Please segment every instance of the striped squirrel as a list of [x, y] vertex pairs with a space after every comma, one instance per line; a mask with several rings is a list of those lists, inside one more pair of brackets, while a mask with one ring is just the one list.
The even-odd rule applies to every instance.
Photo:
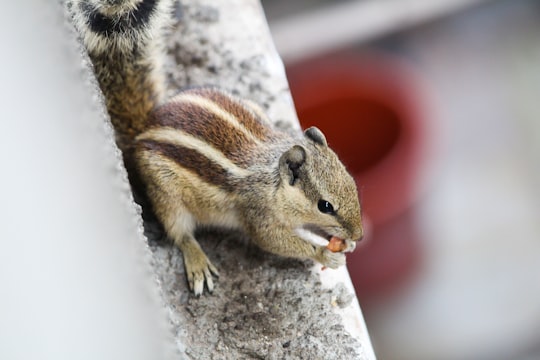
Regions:
[[[213, 276], [218, 274], [193, 235], [197, 226], [218, 226], [242, 230], [257, 245], [268, 252], [289, 257], [314, 260], [334, 269], [345, 264], [345, 252], [354, 250], [357, 240], [362, 237], [360, 206], [355, 182], [331, 149], [321, 131], [314, 127], [294, 136], [273, 127], [261, 108], [253, 102], [237, 98], [217, 88], [199, 88], [184, 90], [170, 99], [164, 99], [165, 80], [161, 70], [161, 57], [164, 52], [161, 33], [170, 16], [170, 0], [71, 0], [68, 6], [92, 61], [97, 78], [105, 97], [108, 110], [131, 178], [134, 172], [142, 182], [153, 209], [169, 237], [182, 251], [189, 287], [197, 295], [203, 294], [204, 284], [211, 293], [214, 288]], [[341, 239], [346, 245], [343, 251], [333, 252], [326, 247], [332, 237]]]

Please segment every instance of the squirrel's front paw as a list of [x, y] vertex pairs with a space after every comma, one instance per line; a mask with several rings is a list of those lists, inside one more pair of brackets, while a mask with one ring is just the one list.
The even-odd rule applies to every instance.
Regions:
[[217, 270], [207, 257], [194, 238], [189, 238], [184, 240], [180, 247], [183, 254], [185, 270], [190, 290], [197, 296], [200, 296], [203, 292], [205, 282], [209, 292], [213, 292], [214, 287], [213, 275], [219, 276], [219, 272]]
[[190, 257], [188, 258], [184, 257], [185, 267], [188, 282], [190, 289], [196, 296], [200, 296], [203, 292], [205, 282], [210, 294], [214, 289], [213, 275], [220, 276], [217, 270], [204, 254], [201, 251], [201, 256], [194, 258]]
[[330, 268], [335, 269], [346, 264], [346, 260], [345, 254], [341, 252], [332, 252], [326, 248], [322, 247], [318, 249], [317, 254], [316, 260], [324, 266]]

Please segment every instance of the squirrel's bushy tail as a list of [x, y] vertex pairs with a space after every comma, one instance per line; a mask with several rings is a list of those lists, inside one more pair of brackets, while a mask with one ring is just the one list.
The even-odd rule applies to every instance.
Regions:
[[165, 79], [162, 69], [163, 44], [162, 33], [170, 18], [171, 0], [68, 0], [68, 7], [94, 66], [94, 70], [101, 89], [105, 97], [108, 111], [116, 133], [117, 143], [125, 156], [135, 136], [143, 131], [149, 112], [164, 100], [165, 86]]

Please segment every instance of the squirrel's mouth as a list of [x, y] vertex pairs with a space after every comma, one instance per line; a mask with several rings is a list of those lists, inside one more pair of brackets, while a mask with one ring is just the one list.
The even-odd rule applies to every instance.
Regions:
[[312, 245], [325, 247], [329, 245], [330, 239], [334, 236], [320, 227], [316, 225], [311, 224], [307, 224], [302, 227], [300, 227], [295, 230], [298, 236], [304, 240], [312, 244]]

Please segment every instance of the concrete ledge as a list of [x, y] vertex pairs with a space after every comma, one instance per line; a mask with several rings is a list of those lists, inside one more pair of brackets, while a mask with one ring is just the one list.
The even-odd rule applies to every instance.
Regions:
[[[145, 221], [145, 232], [152, 255], [149, 259], [169, 318], [176, 347], [182, 358], [205, 359], [239, 359], [243, 358], [288, 359], [375, 359], [358, 303], [346, 270], [320, 272], [320, 266], [270, 255], [250, 246], [240, 234], [209, 231], [198, 234], [201, 245], [221, 274], [214, 294], [195, 299], [188, 290], [180, 251], [165, 240], [159, 225], [149, 216]], [[169, 56], [166, 63], [170, 95], [182, 87], [197, 85], [215, 85], [252, 100], [263, 106], [276, 125], [289, 131], [298, 131], [299, 127], [281, 60], [275, 51], [261, 7], [257, 0], [237, 0], [217, 1], [185, 0], [175, 8], [177, 20], [172, 29], [168, 40]], [[111, 181], [126, 184], [125, 173], [121, 170], [108, 175]], [[113, 142], [109, 132], [107, 142]], [[133, 273], [142, 273], [138, 267]], [[94, 141], [103, 142], [97, 136]]]

